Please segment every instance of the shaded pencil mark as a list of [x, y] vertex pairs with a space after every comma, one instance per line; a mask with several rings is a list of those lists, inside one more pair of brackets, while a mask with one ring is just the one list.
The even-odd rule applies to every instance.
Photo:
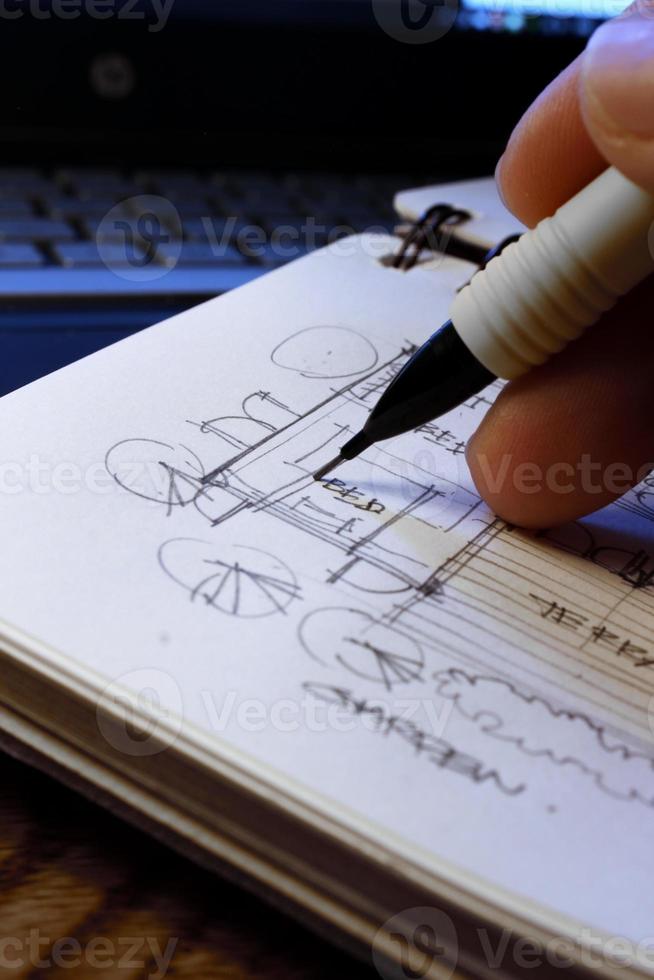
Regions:
[[522, 794], [527, 788], [525, 783], [509, 784], [496, 767], [490, 767], [477, 757], [458, 750], [453, 743], [431, 733], [411, 720], [393, 712], [385, 706], [357, 695], [347, 688], [314, 682], [305, 682], [302, 686], [305, 691], [318, 699], [337, 706], [350, 715], [372, 719], [374, 726], [373, 731], [388, 739], [394, 738], [403, 741], [410, 747], [415, 758], [422, 758], [442, 770], [450, 772], [481, 786], [488, 784], [504, 795], [512, 797]]
[[365, 537], [360, 539], [350, 547], [349, 554], [354, 554], [381, 535], [391, 527], [410, 515], [421, 506], [434, 498], [442, 495], [443, 492], [432, 486], [425, 489], [421, 494], [399, 511]]

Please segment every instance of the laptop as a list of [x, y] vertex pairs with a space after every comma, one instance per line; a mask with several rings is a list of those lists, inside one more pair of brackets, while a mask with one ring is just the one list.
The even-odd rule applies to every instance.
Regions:
[[0, 67], [4, 97], [0, 109], [4, 163], [0, 172], [0, 395], [168, 316], [249, 281], [344, 234], [373, 228], [394, 229], [393, 196], [400, 188], [490, 173], [514, 122], [545, 82], [575, 56], [600, 18], [617, 11], [608, 0], [479, 0], [118, 0], [7, 0], [0, 13], [4, 46]]

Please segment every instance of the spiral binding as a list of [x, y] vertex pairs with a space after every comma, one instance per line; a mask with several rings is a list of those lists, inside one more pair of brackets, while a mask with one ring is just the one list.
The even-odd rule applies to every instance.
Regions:
[[409, 228], [403, 237], [402, 245], [394, 257], [391, 266], [401, 271], [408, 271], [416, 265], [423, 250], [460, 258], [478, 265], [481, 270], [506, 247], [520, 238], [521, 234], [511, 234], [489, 249], [456, 235], [455, 228], [473, 217], [470, 212], [446, 203], [439, 203], [428, 208]]

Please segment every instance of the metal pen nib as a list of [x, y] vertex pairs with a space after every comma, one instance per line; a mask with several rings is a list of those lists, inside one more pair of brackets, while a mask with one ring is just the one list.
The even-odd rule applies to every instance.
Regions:
[[363, 428], [341, 447], [340, 455], [314, 473], [314, 479], [319, 481], [334, 468], [346, 460], [352, 460], [375, 443], [418, 428], [458, 406], [490, 384], [496, 378], [473, 354], [458, 335], [451, 321], [446, 321], [409, 359], [394, 377], [370, 413]]
[[313, 474], [313, 478], [315, 481], [319, 481], [331, 471], [346, 461], [344, 457], [340, 454], [319, 469]]
[[372, 441], [365, 431], [361, 431], [342, 446], [339, 455], [331, 460], [325, 465], [315, 472], [313, 476], [314, 480], [319, 481], [328, 473], [344, 462], [355, 458], [371, 445]]

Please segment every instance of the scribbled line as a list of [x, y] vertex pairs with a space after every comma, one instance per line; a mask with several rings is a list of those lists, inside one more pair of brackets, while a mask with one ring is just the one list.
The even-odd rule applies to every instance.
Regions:
[[610, 743], [604, 726], [594, 721], [585, 713], [565, 708], [556, 708], [543, 697], [521, 691], [511, 682], [500, 677], [478, 674], [470, 674], [460, 668], [450, 668], [434, 674], [437, 683], [436, 692], [453, 703], [456, 710], [464, 717], [479, 725], [480, 730], [491, 738], [513, 745], [523, 754], [531, 758], [543, 758], [562, 768], [571, 767], [590, 777], [598, 789], [614, 798], [629, 802], [638, 802], [654, 809], [654, 796], [648, 796], [634, 788], [622, 792], [608, 785], [605, 773], [571, 754], [558, 754], [554, 748], [530, 748], [527, 743], [529, 736], [509, 733], [505, 731], [510, 722], [501, 716], [491, 707], [472, 711], [464, 706], [465, 692], [452, 691], [452, 685], [462, 682], [470, 689], [485, 684], [496, 685], [527, 706], [537, 706], [545, 711], [550, 718], [557, 722], [567, 721], [581, 724], [591, 736], [594, 742], [603, 752], [626, 763], [633, 762], [642, 764], [654, 774], [654, 759], [645, 753], [634, 750], [624, 743]]
[[306, 692], [321, 700], [337, 705], [354, 716], [368, 716], [374, 718], [375, 732], [387, 738], [394, 735], [406, 742], [414, 751], [416, 756], [421, 756], [442, 770], [448, 771], [467, 779], [476, 784], [490, 783], [505, 796], [517, 796], [525, 791], [526, 785], [522, 783], [512, 786], [507, 784], [496, 768], [488, 768], [483, 761], [459, 751], [449, 742], [430, 734], [410, 720], [390, 712], [387, 707], [355, 696], [353, 692], [345, 688], [306, 681], [302, 686]]

